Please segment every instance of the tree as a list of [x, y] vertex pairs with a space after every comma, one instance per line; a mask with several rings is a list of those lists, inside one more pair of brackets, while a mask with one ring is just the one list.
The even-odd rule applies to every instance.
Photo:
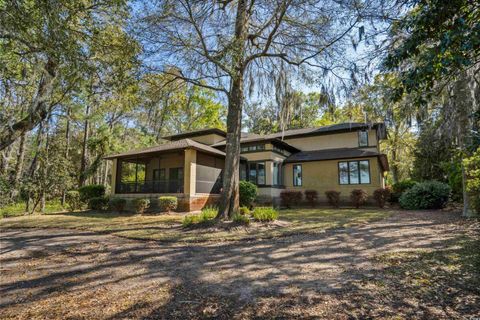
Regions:
[[0, 2], [0, 65], [2, 93], [8, 102], [4, 105], [5, 113], [0, 119], [0, 150], [6, 148], [22, 135], [38, 126], [77, 84], [82, 71], [88, 69], [93, 46], [100, 47], [104, 54], [123, 48], [119, 43], [109, 42], [109, 37], [102, 37], [102, 33], [121, 23], [126, 17], [126, 3], [122, 0], [99, 1], [95, 0], [69, 1], [59, 0], [37, 1], [14, 1]]
[[150, 57], [162, 58], [164, 62], [163, 72], [189, 82], [224, 94], [228, 103], [226, 150], [226, 163], [223, 180], [223, 190], [218, 218], [229, 218], [238, 208], [240, 142], [243, 107], [246, 95], [245, 88], [252, 92], [255, 85], [263, 79], [275, 82], [273, 75], [278, 74], [280, 64], [283, 68], [292, 67], [309, 68], [328, 72], [343, 62], [344, 52], [338, 50], [348, 42], [347, 35], [359, 27], [361, 11], [369, 6], [362, 3], [346, 1], [326, 1], [320, 4], [316, 1], [308, 0], [248, 1], [250, 0], [222, 1], [163, 0], [156, 5], [146, 4], [139, 10], [136, 30]]
[[[401, 100], [404, 94], [411, 95], [415, 99], [420, 121], [422, 116], [429, 113], [428, 108], [439, 107], [444, 120], [441, 125], [441, 129], [452, 133], [458, 141], [457, 145], [463, 157], [468, 156], [472, 147], [474, 128], [479, 126], [475, 122], [473, 115], [480, 109], [480, 80], [477, 75], [480, 68], [480, 8], [475, 1], [461, 0], [448, 1], [432, 0], [430, 1], [414, 1], [415, 6], [395, 25], [391, 43], [391, 50], [385, 60], [385, 66], [389, 69], [397, 72], [401, 83], [392, 94], [395, 100]], [[471, 213], [467, 188], [465, 169], [462, 166], [463, 199], [464, 203], [463, 214], [468, 217]], [[437, 106], [431, 103], [439, 96], [443, 98]]]

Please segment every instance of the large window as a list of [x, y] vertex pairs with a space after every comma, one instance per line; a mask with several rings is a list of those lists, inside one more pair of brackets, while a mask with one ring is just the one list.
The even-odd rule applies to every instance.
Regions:
[[265, 162], [253, 162], [249, 163], [249, 171], [248, 177], [249, 175], [249, 181], [257, 185], [265, 185], [266, 179]]
[[359, 147], [367, 147], [368, 145], [368, 131], [358, 131], [358, 143]]
[[369, 184], [371, 181], [370, 177], [370, 173], [369, 160], [362, 160], [358, 161], [351, 161], [339, 162], [338, 166], [339, 170], [339, 184]]
[[282, 185], [281, 167], [281, 163], [277, 162], [274, 162], [273, 165], [273, 184], [274, 186], [278, 186]]
[[293, 185], [296, 186], [302, 186], [302, 166], [299, 164], [295, 164], [297, 165], [293, 165]]

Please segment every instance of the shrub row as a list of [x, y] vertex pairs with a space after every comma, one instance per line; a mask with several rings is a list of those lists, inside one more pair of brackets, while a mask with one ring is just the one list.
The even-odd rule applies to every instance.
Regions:
[[[286, 190], [281, 192], [280, 196], [283, 206], [290, 208], [294, 205], [297, 205], [302, 201], [303, 195], [301, 191]], [[350, 197], [353, 205], [358, 208], [367, 201], [368, 196], [365, 190], [360, 189], [356, 189], [351, 191]], [[389, 198], [390, 193], [389, 189], [380, 188], [380, 189], [375, 190], [373, 196], [380, 208], [383, 208], [386, 202]], [[333, 190], [325, 191], [325, 195], [329, 204], [334, 207], [339, 208], [340, 192]], [[314, 190], [305, 190], [304, 192], [306, 201], [313, 207], [318, 200], [318, 192]]]

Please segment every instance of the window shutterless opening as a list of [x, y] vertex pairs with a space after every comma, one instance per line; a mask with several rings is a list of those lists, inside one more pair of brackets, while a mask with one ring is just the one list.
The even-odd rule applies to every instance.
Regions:
[[298, 164], [294, 165], [293, 166], [293, 185], [296, 186], [302, 186], [302, 165]]
[[343, 185], [354, 184], [370, 184], [371, 180], [369, 160], [360, 160], [356, 161], [343, 161], [338, 163], [339, 177], [339, 184]]
[[368, 146], [368, 131], [362, 130], [364, 131], [358, 131], [358, 143], [359, 147], [364, 147]]

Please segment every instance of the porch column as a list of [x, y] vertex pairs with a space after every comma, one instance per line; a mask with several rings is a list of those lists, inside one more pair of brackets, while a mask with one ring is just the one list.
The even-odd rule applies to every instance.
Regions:
[[113, 158], [115, 159], [112, 159], [111, 173], [111, 194], [114, 195], [116, 191], [115, 188], [116, 190], [117, 172], [117, 158]]
[[194, 195], [196, 191], [196, 161], [197, 151], [193, 149], [185, 149], [184, 166], [184, 195]]

